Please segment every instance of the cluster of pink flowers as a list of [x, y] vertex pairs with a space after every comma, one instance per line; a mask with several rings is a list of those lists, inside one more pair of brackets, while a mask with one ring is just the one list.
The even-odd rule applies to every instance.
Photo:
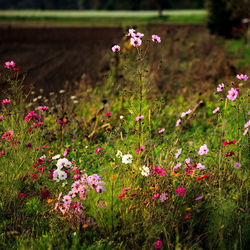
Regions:
[[[141, 46], [142, 42], [142, 38], [144, 37], [144, 34], [136, 31], [135, 29], [129, 29], [129, 30], [126, 36], [129, 37], [130, 37], [130, 44], [135, 47], [137, 47]], [[161, 43], [161, 38], [158, 36], [154, 34], [153, 36], [152, 34], [152, 41], [156, 43]], [[115, 53], [116, 53], [120, 51], [120, 47], [119, 45], [115, 45], [112, 47], [112, 51]]]
[[43, 126], [43, 122], [38, 122], [40, 123], [35, 123], [35, 124], [27, 130], [30, 132], [35, 128], [40, 127], [38, 126], [42, 127]]
[[247, 75], [239, 74], [241, 75], [237, 74], [236, 78], [240, 80], [248, 81], [246, 80], [248, 80], [248, 76]]
[[122, 193], [117, 197], [120, 199], [125, 198], [123, 197], [128, 196], [131, 201], [135, 195], [136, 196], [138, 193], [137, 192], [129, 195], [128, 191], [129, 191], [132, 189], [130, 187], [122, 189]]
[[161, 167], [153, 166], [150, 170], [151, 174], [157, 174], [155, 175], [165, 176], [165, 170]]
[[41, 116], [38, 115], [34, 112], [36, 111], [30, 111], [25, 117], [24, 119], [26, 123], [27, 122], [31, 120], [35, 120], [42, 121], [42, 120]]
[[14, 134], [14, 131], [12, 130], [10, 130], [6, 132], [2, 135], [2, 139], [9, 141], [10, 141]]
[[15, 71], [19, 71], [20, 69], [19, 68], [15, 68], [16, 63], [13, 61], [8, 61], [6, 62], [5, 63], [5, 68], [14, 70]]

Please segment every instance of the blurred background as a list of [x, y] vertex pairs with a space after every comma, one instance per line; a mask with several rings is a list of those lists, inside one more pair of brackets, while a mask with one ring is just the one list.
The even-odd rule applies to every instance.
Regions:
[[[149, 50], [149, 55], [146, 59], [151, 66], [148, 77], [157, 90], [167, 92], [171, 97], [171, 92], [178, 90], [185, 94], [189, 90], [202, 92], [221, 81], [228, 80], [237, 73], [249, 73], [250, 57], [249, 45], [250, 41], [249, 21], [250, 7], [250, 0], [128, 0], [124, 1], [116, 0], [0, 0], [0, 58], [1, 64], [0, 71], [3, 75], [6, 70], [3, 66], [5, 61], [14, 60], [21, 70], [19, 77], [25, 76], [25, 84], [34, 86], [35, 92], [42, 88], [47, 93], [65, 88], [72, 92], [105, 83], [105, 76], [116, 67], [120, 66], [113, 63], [112, 45], [118, 44], [122, 46], [126, 43], [124, 35], [128, 29], [132, 27], [144, 33], [149, 39], [152, 34], [158, 34], [162, 39], [162, 44], [156, 49]], [[1, 76], [0, 82], [1, 88], [6, 88], [8, 84]], [[123, 74], [119, 72], [119, 81], [123, 82]]]

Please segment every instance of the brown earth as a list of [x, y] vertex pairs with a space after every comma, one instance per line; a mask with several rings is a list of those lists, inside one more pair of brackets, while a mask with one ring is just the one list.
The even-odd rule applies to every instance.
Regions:
[[[123, 29], [120, 27], [22, 27], [0, 26], [0, 73], [7, 73], [3, 66], [5, 61], [14, 60], [21, 69], [20, 75], [26, 75], [25, 84], [33, 84], [36, 90], [43, 88], [46, 93], [53, 91], [57, 91], [64, 88], [66, 83], [67, 88], [74, 88], [75, 81], [81, 81], [88, 85], [94, 85], [103, 78], [104, 74], [109, 70], [109, 64], [112, 53], [111, 48], [114, 43], [118, 43], [121, 39], [123, 35]], [[151, 80], [155, 82], [159, 88], [167, 89], [172, 89], [172, 85], [180, 87], [184, 79], [189, 81], [183, 85], [192, 83], [200, 86], [202, 82], [206, 83], [218, 80], [220, 77], [229, 76], [236, 72], [228, 57], [222, 43], [217, 43], [217, 38], [209, 35], [204, 26], [200, 25], [149, 25], [146, 29], [152, 33], [156, 31], [160, 34], [165, 42], [161, 51], [153, 52], [150, 56], [150, 61], [154, 61], [161, 57], [162, 59], [160, 70], [157, 74], [155, 68], [159, 64], [152, 64], [151, 71], [152, 71]], [[8, 83], [1, 77], [0, 84], [1, 88], [6, 88]], [[168, 82], [172, 83], [171, 87]]]

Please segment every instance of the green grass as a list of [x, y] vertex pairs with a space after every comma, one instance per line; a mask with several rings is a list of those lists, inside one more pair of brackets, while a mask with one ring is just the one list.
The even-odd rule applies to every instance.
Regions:
[[30, 10], [24, 10], [20, 11], [16, 10], [9, 10], [5, 11], [1, 10], [0, 13], [0, 21], [5, 22], [23, 22], [56, 23], [70, 24], [97, 25], [110, 25], [114, 26], [121, 25], [137, 24], [160, 23], [204, 23], [206, 16], [206, 10], [167, 10], [163, 11], [163, 16], [160, 18], [157, 11], [52, 11]]

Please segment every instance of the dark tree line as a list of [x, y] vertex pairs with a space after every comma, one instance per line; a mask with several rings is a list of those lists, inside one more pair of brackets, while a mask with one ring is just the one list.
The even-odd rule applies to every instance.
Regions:
[[205, 0], [0, 0], [0, 9], [79, 9], [112, 10], [119, 10], [123, 9], [128, 10], [136, 10], [159, 9], [157, 10], [166, 9], [189, 9], [204, 8], [204, 4]]

